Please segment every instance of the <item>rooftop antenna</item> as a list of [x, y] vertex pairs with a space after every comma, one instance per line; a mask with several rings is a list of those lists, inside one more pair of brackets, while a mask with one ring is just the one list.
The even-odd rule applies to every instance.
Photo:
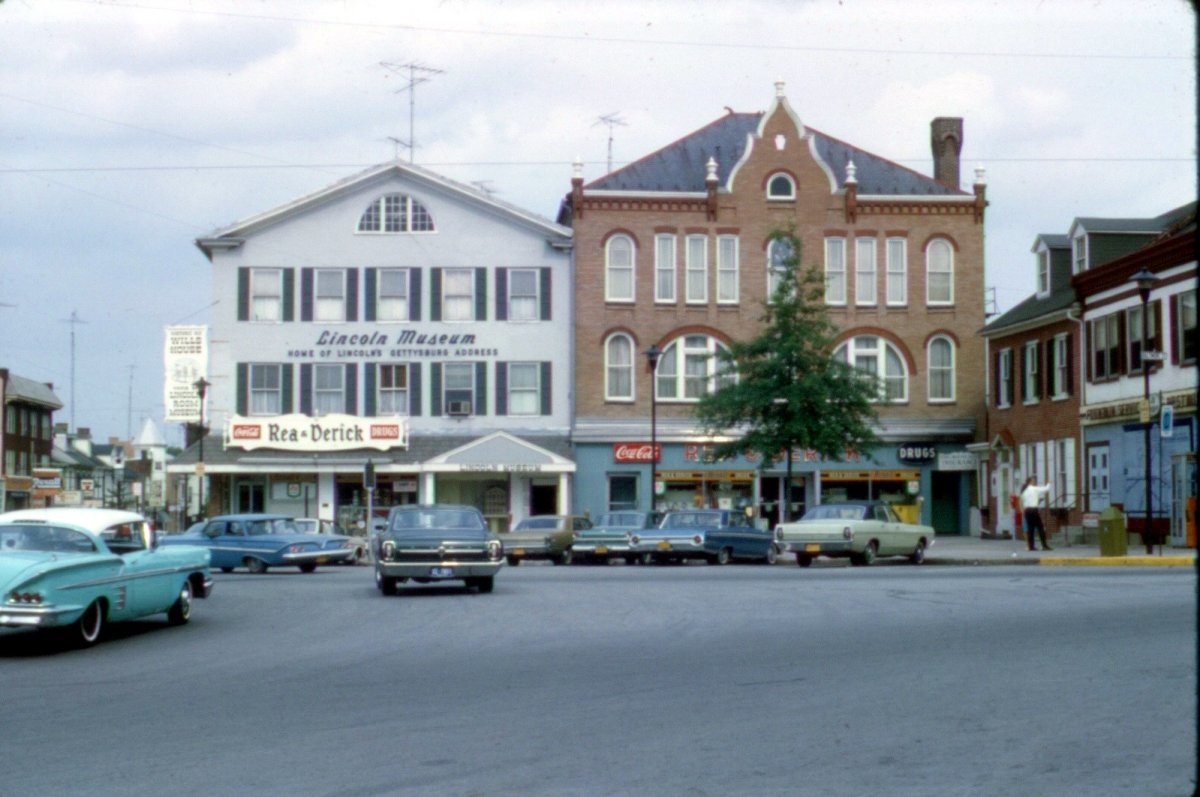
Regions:
[[75, 412], [76, 408], [75, 395], [76, 374], [75, 339], [75, 326], [79, 324], [86, 324], [87, 322], [79, 318], [77, 312], [73, 310], [69, 319], [62, 320], [63, 323], [69, 323], [71, 326], [70, 339], [70, 393], [71, 415], [71, 427], [72, 431], [77, 431]]
[[386, 138], [394, 144], [394, 160], [399, 160], [399, 150], [402, 146], [407, 148], [409, 146], [407, 142], [397, 137], [389, 136]]
[[127, 432], [126, 439], [132, 441], [132, 409], [133, 387], [135, 365], [129, 364], [129, 377], [127, 403]]
[[614, 112], [600, 116], [592, 126], [603, 124], [607, 126], [609, 131], [607, 145], [607, 172], [611, 173], [613, 165], [612, 149], [613, 147], [613, 128], [616, 126], [627, 126], [627, 123], [620, 117], [619, 112]]
[[415, 106], [415, 88], [418, 84], [427, 82], [432, 75], [444, 74], [444, 70], [433, 68], [415, 61], [404, 63], [380, 62], [381, 66], [391, 72], [402, 75], [407, 71], [407, 84], [396, 91], [397, 94], [407, 90], [410, 95], [409, 110], [410, 114], [409, 125], [409, 138], [407, 142], [395, 142], [409, 147], [410, 163], [414, 162], [417, 145], [414, 130]]
[[995, 286], [985, 287], [985, 318], [990, 317], [998, 312]]

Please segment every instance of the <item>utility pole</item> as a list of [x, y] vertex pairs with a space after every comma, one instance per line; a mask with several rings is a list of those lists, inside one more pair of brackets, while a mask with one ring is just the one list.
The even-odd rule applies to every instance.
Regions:
[[397, 145], [402, 144], [408, 147], [410, 155], [410, 163], [415, 162], [415, 151], [417, 147], [414, 129], [415, 107], [415, 87], [419, 84], [429, 81], [432, 75], [444, 74], [444, 70], [433, 68], [415, 61], [404, 63], [380, 62], [381, 66], [393, 73], [403, 75], [407, 72], [407, 84], [399, 89], [395, 93], [408, 91], [410, 95], [409, 108], [409, 138], [407, 142], [403, 142], [397, 139], [392, 139]]
[[132, 409], [134, 365], [132, 363], [129, 367], [129, 377], [127, 401], [127, 432], [126, 439], [132, 442]]
[[613, 128], [616, 126], [627, 126], [627, 123], [620, 117], [619, 112], [614, 112], [600, 116], [592, 126], [603, 124], [607, 126], [609, 131], [607, 145], [607, 172], [611, 173], [613, 165]]
[[75, 325], [88, 323], [79, 318], [77, 312], [73, 310], [69, 319], [62, 320], [63, 323], [69, 323], [71, 326], [70, 339], [70, 394], [71, 416], [71, 432], [77, 431], [76, 421], [75, 380], [76, 368]]

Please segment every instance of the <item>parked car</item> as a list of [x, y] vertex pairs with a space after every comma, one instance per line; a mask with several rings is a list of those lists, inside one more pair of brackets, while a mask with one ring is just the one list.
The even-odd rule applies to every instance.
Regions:
[[208, 598], [212, 590], [208, 551], [197, 546], [161, 547], [152, 526], [139, 514], [120, 510], [74, 508], [49, 508], [14, 511], [0, 516], [0, 626], [57, 629], [72, 644], [89, 647], [100, 639], [107, 624], [166, 612], [168, 623], [181, 626], [190, 620], [193, 598]]
[[[333, 521], [310, 518], [296, 518], [294, 522], [297, 529], [300, 533], [315, 534], [338, 534], [336, 525]], [[352, 555], [338, 563], [340, 564], [356, 565], [367, 557], [369, 549], [369, 538], [364, 534], [349, 534], [341, 536], [348, 536], [353, 542]], [[381, 525], [386, 525], [386, 520], [380, 520]]]
[[771, 531], [753, 526], [743, 512], [730, 509], [697, 509], [668, 512], [657, 528], [643, 530], [631, 535], [630, 550], [641, 557], [643, 563], [679, 562], [691, 559], [700, 559], [713, 564], [725, 565], [737, 559], [751, 560], [774, 564], [777, 558], [777, 549]]
[[549, 560], [557, 565], [571, 564], [572, 558], [572, 547], [577, 532], [592, 528], [589, 518], [573, 515], [536, 515], [521, 519], [512, 530], [502, 535], [508, 564], [515, 566], [525, 559], [536, 559]]
[[473, 507], [454, 505], [404, 505], [390, 509], [387, 529], [371, 536], [371, 545], [376, 585], [384, 595], [396, 595], [398, 584], [411, 580], [421, 584], [459, 580], [483, 593], [491, 593], [494, 588], [494, 577], [503, 564], [503, 545], [497, 536], [489, 531], [483, 515]]
[[208, 548], [211, 553], [211, 564], [227, 574], [237, 567], [244, 567], [253, 573], [265, 573], [271, 566], [295, 566], [305, 573], [311, 573], [320, 565], [344, 561], [354, 556], [356, 543], [349, 537], [332, 534], [313, 535], [301, 532], [290, 515], [263, 513], [220, 515], [207, 520], [199, 528], [193, 527], [183, 534], [162, 539], [162, 545], [198, 545]]
[[915, 564], [923, 563], [928, 548], [935, 543], [933, 527], [902, 522], [891, 506], [881, 501], [855, 501], [822, 504], [809, 509], [800, 520], [777, 525], [774, 537], [782, 550], [795, 553], [798, 566], [808, 567], [817, 556], [848, 558], [853, 565], [871, 565], [879, 556], [905, 556]]
[[630, 539], [633, 534], [656, 527], [663, 516], [659, 512], [615, 511], [601, 514], [590, 528], [578, 530], [575, 534], [575, 540], [571, 547], [573, 563], [601, 562], [606, 563], [614, 559], [623, 559], [630, 564], [638, 562], [639, 556], [630, 549]]

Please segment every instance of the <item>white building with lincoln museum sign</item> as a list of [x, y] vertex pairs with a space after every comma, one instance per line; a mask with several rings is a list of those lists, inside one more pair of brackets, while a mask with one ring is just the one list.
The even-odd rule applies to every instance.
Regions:
[[189, 515], [268, 510], [337, 521], [346, 528], [365, 516], [364, 473], [369, 462], [375, 474], [374, 508], [410, 503], [453, 502], [478, 506], [499, 531], [526, 515], [570, 512], [575, 466], [570, 451], [573, 330], [570, 229], [412, 164], [394, 161], [376, 167], [195, 241], [211, 263], [215, 312], [200, 344], [184, 347], [192, 360], [167, 358], [168, 404], [188, 405], [172, 419], [205, 424], [211, 432], [170, 465], [177, 478], [175, 502]]

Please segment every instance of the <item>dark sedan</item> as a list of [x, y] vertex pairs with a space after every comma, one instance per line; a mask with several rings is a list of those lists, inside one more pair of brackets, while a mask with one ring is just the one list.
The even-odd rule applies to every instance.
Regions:
[[481, 513], [474, 507], [455, 505], [407, 505], [391, 508], [386, 529], [374, 533], [371, 540], [376, 585], [384, 595], [396, 595], [398, 584], [411, 580], [421, 584], [457, 580], [484, 593], [493, 592], [495, 575], [503, 564], [503, 546], [498, 537], [490, 532]]

